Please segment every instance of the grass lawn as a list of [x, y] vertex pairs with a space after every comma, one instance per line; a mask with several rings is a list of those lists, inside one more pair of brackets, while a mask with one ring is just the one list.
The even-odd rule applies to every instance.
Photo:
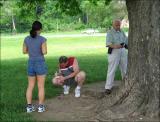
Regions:
[[[45, 56], [48, 67], [48, 73], [45, 86], [46, 98], [52, 98], [61, 92], [62, 88], [57, 87], [52, 85], [51, 80], [54, 73], [57, 69], [58, 65], [57, 66], [59, 56], [63, 55], [70, 56], [76, 56], [79, 62], [80, 68], [86, 72], [87, 76], [86, 83], [91, 83], [100, 81], [104, 81], [106, 79], [107, 65], [107, 55], [105, 45], [105, 37], [79, 37], [55, 38], [51, 37], [47, 38], [48, 50], [48, 54]], [[28, 56], [22, 54], [22, 47], [24, 36], [18, 36], [14, 38], [2, 38], [5, 36], [2, 36], [1, 39], [1, 94], [1, 101], [0, 105], [1, 109], [1, 121], [33, 121], [31, 114], [27, 114], [25, 109], [26, 101], [25, 94], [27, 86], [27, 76], [26, 69]], [[33, 93], [33, 101], [38, 99], [37, 95], [38, 91], [37, 92], [37, 85]], [[121, 79], [119, 69], [116, 74], [116, 78], [117, 80]]]

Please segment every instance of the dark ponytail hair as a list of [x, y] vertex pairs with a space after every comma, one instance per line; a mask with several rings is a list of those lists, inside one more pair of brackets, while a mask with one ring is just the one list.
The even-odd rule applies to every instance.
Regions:
[[30, 36], [33, 38], [35, 38], [37, 36], [37, 32], [35, 32], [42, 29], [42, 24], [38, 21], [34, 21], [32, 25], [32, 28], [30, 32]]

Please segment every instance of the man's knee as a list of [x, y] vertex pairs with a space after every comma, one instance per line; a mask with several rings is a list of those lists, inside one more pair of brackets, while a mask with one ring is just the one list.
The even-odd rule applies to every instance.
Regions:
[[55, 85], [63, 85], [62, 81], [61, 83], [60, 80], [57, 76], [52, 79], [52, 83]]
[[86, 73], [83, 71], [81, 71], [76, 75], [75, 80], [78, 82], [84, 82], [86, 78]]

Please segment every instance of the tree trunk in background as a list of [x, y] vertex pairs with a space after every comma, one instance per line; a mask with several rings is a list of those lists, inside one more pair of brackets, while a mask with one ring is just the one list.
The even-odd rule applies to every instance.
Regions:
[[56, 20], [56, 30], [58, 33], [59, 29], [59, 23], [57, 18]]
[[16, 29], [15, 22], [13, 14], [12, 15], [12, 34], [16, 34]]

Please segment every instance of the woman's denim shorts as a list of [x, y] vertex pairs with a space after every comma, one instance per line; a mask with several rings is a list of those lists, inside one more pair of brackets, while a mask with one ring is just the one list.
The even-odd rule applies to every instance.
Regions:
[[28, 62], [28, 66], [27, 70], [28, 76], [44, 75], [48, 74], [47, 73], [47, 66], [44, 60], [37, 60], [39, 61], [35, 60], [37, 61], [29, 60]]

